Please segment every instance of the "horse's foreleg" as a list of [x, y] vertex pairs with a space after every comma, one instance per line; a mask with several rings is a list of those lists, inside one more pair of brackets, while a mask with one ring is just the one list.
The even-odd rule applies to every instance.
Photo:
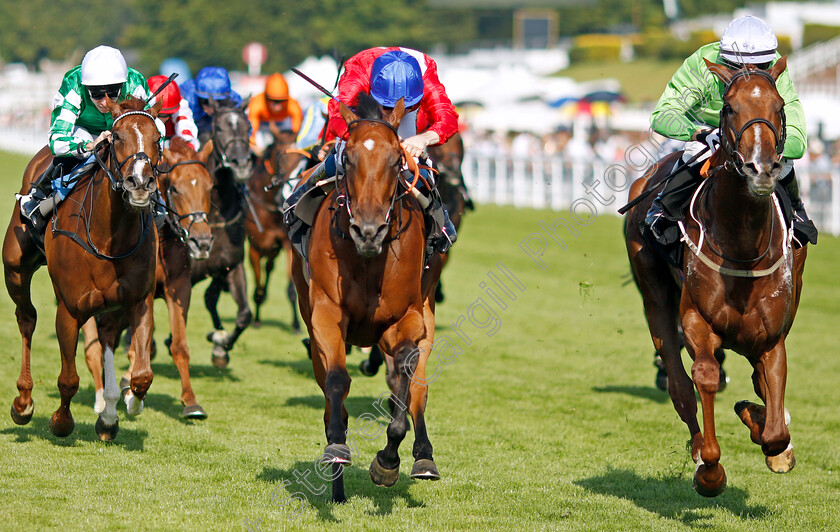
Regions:
[[211, 360], [214, 366], [221, 369], [225, 368], [229, 361], [229, 355], [224, 347], [224, 343], [227, 335], [223, 328], [217, 309], [219, 297], [221, 292], [224, 279], [217, 277], [212, 277], [209, 285], [204, 295], [205, 306], [210, 314], [214, 330], [207, 334], [207, 339], [214, 344], [211, 356]]
[[203, 419], [208, 416], [198, 403], [191, 386], [189, 371], [189, 364], [190, 356], [186, 336], [186, 326], [190, 301], [191, 287], [188, 275], [185, 279], [169, 279], [166, 288], [166, 299], [169, 315], [171, 336], [170, 351], [175, 365], [178, 370], [182, 386], [181, 401], [185, 406], [184, 417]]
[[124, 399], [126, 403], [128, 415], [138, 415], [142, 411], [144, 399], [153, 380], [153, 375], [150, 363], [150, 353], [154, 328], [153, 319], [153, 312], [154, 292], [150, 292], [145, 299], [139, 301], [132, 306], [128, 313], [132, 335], [131, 341], [134, 354], [131, 375], [130, 388]]
[[690, 308], [684, 312], [682, 321], [685, 334], [686, 348], [694, 361], [692, 367], [692, 378], [700, 397], [703, 420], [703, 440], [699, 455], [699, 461], [695, 455], [697, 467], [694, 478], [694, 487], [699, 494], [708, 497], [714, 497], [722, 493], [726, 486], [726, 477], [724, 469], [720, 463], [721, 451], [716, 437], [714, 413], [714, 399], [718, 389], [720, 366], [714, 355], [716, 349], [720, 347], [721, 339], [713, 334], [709, 326], [696, 311]]
[[325, 412], [324, 416], [325, 430], [328, 444], [321, 459], [321, 463], [333, 465], [332, 501], [341, 503], [346, 500], [343, 482], [343, 466], [351, 464], [351, 451], [346, 443], [348, 414], [344, 403], [350, 389], [351, 379], [346, 369], [345, 341], [346, 319], [342, 316], [341, 309], [328, 303], [313, 306], [310, 330], [313, 368], [318, 382], [325, 396]]
[[100, 342], [98, 330], [95, 318], [89, 318], [82, 327], [82, 331], [84, 339], [85, 360], [94, 382], [95, 397], [94, 412], [98, 414], [102, 413], [106, 405], [104, 397], [103, 370], [103, 351]]
[[75, 359], [80, 323], [70, 314], [63, 301], [59, 301], [56, 313], [56, 330], [61, 356], [61, 371], [58, 378], [58, 385], [61, 401], [59, 408], [52, 415], [49, 426], [54, 435], [61, 437], [66, 437], [74, 431], [74, 422], [70, 407], [71, 400], [78, 390], [79, 384], [79, 377], [76, 370]]
[[233, 298], [237, 305], [238, 310], [235, 322], [235, 328], [225, 339], [222, 346], [229, 351], [234, 345], [237, 339], [252, 321], [252, 314], [249, 305], [247, 293], [247, 281], [243, 262], [239, 264], [228, 273], [227, 279], [228, 287]]
[[293, 333], [297, 334], [301, 332], [300, 322], [299, 321], [297, 311], [297, 293], [293, 278], [292, 269], [294, 252], [293, 251], [290, 243], [287, 239], [284, 243], [284, 246], [287, 251], [288, 261], [287, 267], [288, 275], [287, 295], [291, 305], [291, 328]]
[[[393, 366], [389, 372], [388, 381], [393, 393], [391, 398], [392, 418], [387, 429], [387, 444], [376, 456], [371, 464], [369, 471], [371, 479], [376, 485], [391, 486], [398, 481], [400, 461], [398, 449], [408, 430], [408, 421], [407, 416], [409, 405], [415, 398], [411, 396], [412, 381], [419, 381], [418, 367], [421, 368], [423, 386], [425, 386], [425, 361], [429, 353], [429, 344], [420, 348], [417, 342], [424, 336], [425, 324], [421, 313], [411, 311], [396, 324], [386, 331], [382, 338], [382, 343], [393, 358]], [[422, 413], [423, 409], [419, 408], [411, 413], [420, 415], [415, 420], [415, 428], [421, 431], [416, 437], [423, 441], [417, 449], [422, 448], [421, 454], [431, 460], [431, 445], [427, 439]], [[418, 405], [425, 402], [425, 393], [415, 388]]]
[[406, 375], [410, 381], [410, 398], [409, 411], [414, 422], [415, 436], [413, 455], [415, 462], [411, 472], [411, 477], [416, 479], [437, 480], [441, 478], [433, 458], [433, 448], [427, 433], [425, 421], [425, 412], [427, 400], [429, 381], [426, 380], [426, 364], [433, 346], [435, 323], [434, 314], [427, 299], [424, 306], [424, 319], [426, 335], [419, 343], [419, 350], [416, 365], [413, 369], [413, 373]]
[[740, 400], [735, 406], [735, 410], [745, 425], [749, 428], [752, 441], [761, 446], [766, 458], [766, 465], [774, 472], [785, 473], [794, 467], [795, 463], [788, 425], [790, 418], [784, 406], [784, 398], [787, 368], [784, 341], [780, 340], [775, 347], [762, 355], [754, 364], [753, 381], [755, 390], [767, 407]]
[[267, 275], [265, 283], [262, 282], [262, 275], [261, 256], [259, 250], [252, 244], [249, 248], [249, 259], [254, 276], [255, 284], [253, 299], [255, 305], [254, 316], [254, 326], [257, 327], [260, 325], [260, 308], [266, 299], [267, 283]]

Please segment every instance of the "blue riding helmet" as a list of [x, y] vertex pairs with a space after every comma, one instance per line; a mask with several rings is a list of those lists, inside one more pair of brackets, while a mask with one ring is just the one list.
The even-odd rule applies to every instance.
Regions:
[[231, 83], [228, 73], [225, 68], [210, 66], [201, 69], [195, 77], [195, 93], [198, 98], [206, 99], [221, 100], [229, 98], [232, 92]]
[[379, 56], [372, 65], [371, 78], [371, 95], [381, 106], [393, 108], [400, 98], [404, 98], [404, 103], [407, 108], [421, 101], [424, 94], [424, 83], [419, 63], [412, 55], [402, 51], [389, 51]]

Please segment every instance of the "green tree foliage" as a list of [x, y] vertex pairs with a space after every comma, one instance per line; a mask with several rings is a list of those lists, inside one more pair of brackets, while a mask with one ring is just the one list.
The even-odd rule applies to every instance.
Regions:
[[253, 41], [263, 42], [270, 50], [264, 71], [284, 70], [310, 55], [336, 55], [346, 57], [371, 46], [397, 45], [429, 50], [438, 44], [449, 45], [477, 38], [474, 12], [467, 10], [432, 10], [417, 0], [368, 0], [361, 2], [330, 0], [28, 0], [0, 3], [0, 16], [6, 25], [0, 32], [0, 58], [7, 62], [23, 62], [34, 66], [42, 58], [77, 61], [89, 49], [102, 43], [119, 47], [132, 65], [148, 75], [156, 73], [162, 59], [181, 56], [194, 71], [206, 65], [216, 65], [240, 70], [245, 66], [241, 56], [243, 45]]

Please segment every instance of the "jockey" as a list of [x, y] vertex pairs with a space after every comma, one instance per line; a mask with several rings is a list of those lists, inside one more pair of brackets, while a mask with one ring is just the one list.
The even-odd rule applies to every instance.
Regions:
[[[410, 156], [417, 158], [425, 155], [426, 146], [445, 143], [458, 130], [458, 115], [437, 75], [437, 66], [434, 60], [421, 52], [407, 48], [379, 47], [365, 50], [351, 57], [345, 64], [345, 70], [338, 84], [339, 96], [329, 102], [329, 118], [326, 137], [341, 139], [347, 131], [347, 126], [339, 111], [339, 100], [349, 106], [357, 105], [357, 93], [368, 92], [378, 102], [385, 118], [400, 99], [404, 100], [406, 113], [399, 126], [398, 132], [403, 147]], [[433, 190], [422, 190], [430, 201], [425, 213], [431, 218], [433, 228], [429, 236], [430, 246], [440, 253], [446, 253], [458, 236], [434, 184], [434, 177], [424, 171], [424, 176]], [[343, 173], [340, 156], [333, 152], [313, 173], [311, 177], [288, 198], [284, 205], [287, 226], [293, 231], [295, 223], [301, 224], [293, 209], [300, 197], [318, 181], [324, 177]], [[340, 139], [335, 150], [340, 153], [344, 143]]]
[[289, 130], [296, 133], [300, 130], [302, 121], [302, 111], [298, 101], [289, 96], [288, 85], [282, 73], [276, 72], [268, 77], [265, 86], [265, 91], [252, 99], [249, 104], [248, 113], [252, 128], [251, 145], [258, 156], [272, 142], [265, 140], [274, 138], [269, 128], [272, 123], [280, 130]]
[[209, 66], [201, 69], [197, 74], [194, 80], [192, 97], [188, 100], [199, 132], [199, 139], [212, 134], [212, 117], [215, 110], [215, 105], [226, 105], [237, 106], [241, 104], [243, 100], [239, 94], [232, 90], [231, 83], [227, 70], [221, 67]]
[[[176, 82], [173, 80], [168, 83], [161, 93], [157, 95], [157, 99], [162, 99], [163, 104], [158, 116], [163, 122], [165, 126], [165, 146], [168, 146], [169, 139], [176, 135], [184, 139], [195, 151], [199, 150], [200, 144], [197, 136], [198, 130], [192, 116], [192, 112], [186, 99], [182, 95]], [[153, 93], [167, 80], [169, 76], [157, 75], [148, 79], [149, 91]]]
[[[87, 52], [80, 65], [73, 68], [65, 74], [60, 87], [54, 98], [50, 129], [49, 146], [54, 157], [49, 167], [34, 183], [27, 195], [15, 194], [21, 206], [21, 214], [32, 221], [35, 228], [41, 228], [56, 202], [64, 198], [75, 182], [61, 183], [60, 178], [78, 167], [93, 163], [93, 150], [101, 141], [110, 141], [113, 119], [108, 108], [111, 103], [124, 99], [130, 95], [145, 100], [149, 94], [146, 79], [140, 72], [128, 67], [120, 50], [107, 46], [99, 46]], [[52, 195], [54, 179], [57, 190], [56, 201], [43, 201]]]
[[299, 148], [305, 150], [310, 150], [320, 146], [322, 140], [324, 140], [324, 129], [327, 124], [329, 97], [325, 96], [309, 105], [303, 115], [303, 119], [296, 139], [296, 143]]
[[[751, 16], [743, 16], [733, 20], [722, 34], [720, 41], [705, 45], [688, 58], [672, 77], [651, 116], [651, 129], [666, 137], [686, 141], [682, 158], [684, 163], [699, 154], [694, 163], [672, 177], [653, 202], [644, 222], [657, 242], [667, 245], [680, 240], [675, 222], [682, 218], [682, 210], [702, 180], [700, 170], [703, 162], [710, 157], [720, 144], [719, 120], [723, 101], [724, 84], [709, 72], [703, 59], [739, 69], [751, 64], [766, 71], [781, 57], [777, 51], [777, 39], [772, 29], [761, 19]], [[787, 70], [776, 79], [776, 87], [785, 104], [786, 127], [780, 183], [789, 196], [794, 212], [794, 230], [798, 247], [809, 241], [816, 245], [818, 231], [807, 215], [800, 197], [792, 160], [801, 158], [806, 152], [806, 132], [804, 111]]]

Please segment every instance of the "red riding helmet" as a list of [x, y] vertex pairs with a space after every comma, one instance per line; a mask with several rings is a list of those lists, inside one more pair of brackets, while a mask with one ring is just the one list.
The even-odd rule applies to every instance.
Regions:
[[[163, 100], [163, 104], [159, 114], [170, 115], [175, 113], [178, 109], [182, 98], [177, 83], [173, 80], [155, 97], [159, 100]], [[169, 78], [166, 76], [159, 75], [148, 78], [147, 82], [151, 93], [153, 93]]]

